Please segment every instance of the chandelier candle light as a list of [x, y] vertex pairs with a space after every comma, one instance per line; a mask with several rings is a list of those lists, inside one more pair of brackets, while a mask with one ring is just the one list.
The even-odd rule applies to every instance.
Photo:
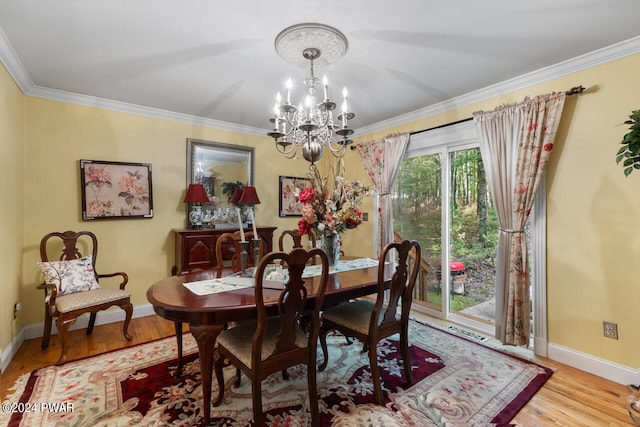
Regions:
[[301, 147], [303, 158], [313, 164], [322, 158], [324, 148], [328, 148], [333, 155], [339, 158], [346, 154], [346, 146], [354, 142], [346, 138], [355, 132], [348, 127], [348, 122], [355, 117], [354, 113], [349, 112], [347, 88], [342, 89], [343, 100], [340, 113], [334, 122], [333, 112], [336, 108], [337, 104], [329, 98], [329, 88], [327, 76], [322, 78], [323, 92], [323, 100], [319, 103], [316, 94], [316, 86], [320, 81], [314, 74], [314, 62], [320, 62], [324, 65], [331, 64], [343, 56], [347, 48], [346, 36], [335, 28], [321, 24], [299, 24], [285, 29], [276, 37], [275, 44], [276, 51], [284, 60], [300, 66], [309, 60], [310, 66], [309, 76], [305, 78], [306, 94], [304, 101], [299, 103], [297, 107], [291, 103], [292, 80], [288, 79], [286, 85], [286, 101], [282, 99], [280, 92], [277, 93], [274, 107], [273, 130], [267, 134], [275, 139], [276, 149], [289, 159], [296, 157], [298, 147]]

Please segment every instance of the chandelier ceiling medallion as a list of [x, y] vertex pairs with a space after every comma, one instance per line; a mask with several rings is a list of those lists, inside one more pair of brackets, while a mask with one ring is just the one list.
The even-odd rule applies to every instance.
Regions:
[[274, 138], [277, 150], [288, 158], [295, 158], [299, 147], [304, 159], [313, 164], [321, 158], [326, 147], [337, 158], [344, 156], [347, 146], [353, 142], [347, 137], [355, 132], [348, 128], [348, 122], [356, 116], [348, 110], [348, 93], [346, 87], [342, 90], [343, 100], [340, 114], [334, 118], [333, 113], [337, 105], [329, 96], [329, 85], [325, 75], [322, 80], [323, 96], [319, 101], [316, 86], [320, 81], [314, 74], [314, 65], [329, 65], [340, 59], [345, 54], [348, 45], [346, 37], [339, 30], [326, 25], [314, 23], [305, 23], [289, 27], [279, 33], [275, 40], [275, 50], [285, 61], [297, 65], [309, 64], [310, 72], [303, 82], [306, 87], [304, 98], [297, 106], [291, 103], [291, 95], [292, 83], [290, 77], [286, 85], [286, 99], [277, 93], [274, 108], [274, 117], [269, 121], [273, 123], [273, 130], [267, 134]]

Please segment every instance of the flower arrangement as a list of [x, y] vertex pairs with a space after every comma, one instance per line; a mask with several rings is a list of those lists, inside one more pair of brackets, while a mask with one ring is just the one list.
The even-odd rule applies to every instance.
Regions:
[[304, 189], [294, 188], [296, 199], [303, 204], [302, 209], [302, 218], [298, 223], [298, 229], [301, 234], [308, 234], [312, 230], [318, 239], [324, 236], [337, 235], [349, 229], [356, 228], [362, 221], [362, 213], [358, 208], [364, 196], [370, 194], [370, 189], [358, 181], [347, 181], [340, 173], [335, 178], [332, 190], [328, 185], [328, 178], [321, 176], [317, 168], [313, 168], [308, 174], [312, 186]]

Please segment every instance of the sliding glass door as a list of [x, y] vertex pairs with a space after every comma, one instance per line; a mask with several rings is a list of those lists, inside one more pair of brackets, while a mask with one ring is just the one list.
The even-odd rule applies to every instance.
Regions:
[[495, 282], [498, 228], [497, 218], [491, 200], [479, 149], [479, 147], [457, 149], [453, 148], [449, 150], [448, 176], [449, 180], [448, 194], [449, 210], [449, 244], [448, 248], [449, 274], [448, 280], [449, 312], [495, 326]]
[[485, 176], [481, 158], [474, 132], [469, 133], [469, 138], [450, 137], [445, 130], [428, 136], [412, 136], [406, 155], [401, 164], [394, 190], [394, 231], [397, 239], [417, 239], [422, 247], [421, 273], [413, 300], [430, 314], [445, 318], [453, 316], [482, 325], [482, 329], [492, 333], [495, 322], [494, 278], [498, 226]]
[[441, 306], [441, 294], [439, 288], [439, 279], [433, 267], [440, 262], [442, 250], [442, 230], [441, 153], [434, 153], [403, 160], [397, 177], [394, 194], [394, 232], [397, 239], [412, 239], [418, 240], [422, 248], [421, 273], [415, 292], [415, 300], [439, 310]]
[[394, 230], [398, 238], [418, 239], [423, 249], [422, 259], [423, 271], [414, 297], [418, 303], [445, 313], [451, 312], [493, 324], [493, 306], [496, 246], [497, 242], [497, 221], [490, 199], [478, 148], [444, 148], [403, 159], [397, 179], [394, 194]]
[[[396, 239], [416, 239], [422, 246], [421, 272], [414, 296], [414, 309], [480, 330], [491, 335], [495, 334], [495, 275], [497, 252], [498, 223], [487, 182], [473, 123], [470, 122], [412, 135], [393, 190], [394, 202], [394, 230]], [[543, 180], [526, 229], [530, 245], [530, 258], [533, 345], [537, 355], [546, 356], [546, 289], [545, 206], [546, 192]]]

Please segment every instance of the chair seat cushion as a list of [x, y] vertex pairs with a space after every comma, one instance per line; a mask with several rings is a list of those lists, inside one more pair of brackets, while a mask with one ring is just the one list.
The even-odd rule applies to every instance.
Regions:
[[[321, 317], [334, 323], [340, 325], [364, 335], [368, 334], [372, 310], [374, 306], [374, 302], [367, 300], [357, 300], [352, 302], [337, 305], [329, 308], [323, 312]], [[380, 323], [386, 308], [383, 306], [379, 313], [378, 325]]]
[[[217, 344], [223, 346], [238, 358], [243, 363], [247, 366], [251, 366], [251, 354], [252, 350], [253, 336], [257, 326], [257, 320], [239, 322], [237, 326], [232, 327], [220, 333], [216, 340]], [[274, 352], [275, 348], [277, 335], [279, 331], [279, 317], [272, 317], [267, 320], [267, 332], [263, 341], [261, 360], [265, 360]], [[296, 330], [296, 345], [301, 348], [307, 347], [308, 343], [308, 337], [299, 326]]]
[[99, 289], [60, 296], [56, 297], [56, 308], [59, 313], [64, 313], [84, 308], [114, 301], [132, 296], [129, 292], [120, 289], [106, 288], [99, 288]]

